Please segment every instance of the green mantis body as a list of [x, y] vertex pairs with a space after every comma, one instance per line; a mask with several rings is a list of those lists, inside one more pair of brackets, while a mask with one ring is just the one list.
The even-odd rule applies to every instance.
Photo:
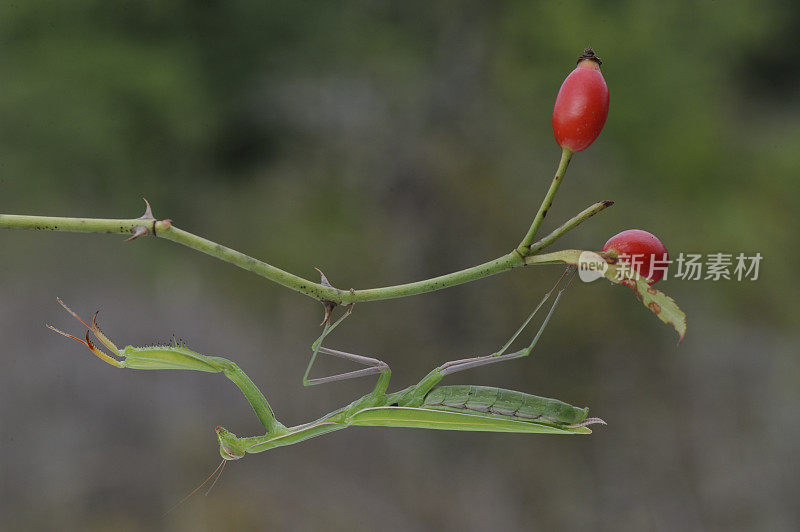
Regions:
[[[240, 437], [219, 426], [216, 430], [221, 456], [227, 460], [241, 459], [246, 453], [256, 453], [306, 440], [310, 438], [352, 426], [377, 426], [469, 431], [562, 434], [589, 434], [588, 424], [605, 423], [597, 418], [588, 418], [588, 409], [575, 407], [561, 401], [493, 387], [461, 385], [453, 386], [436, 386], [446, 375], [474, 367], [527, 356], [536, 344], [560, 297], [560, 291], [536, 336], [527, 348], [506, 354], [506, 350], [551, 295], [552, 289], [514, 335], [498, 352], [485, 356], [452, 361], [437, 367], [416, 384], [396, 392], [387, 393], [391, 372], [387, 364], [379, 360], [322, 347], [321, 342], [349, 313], [332, 325], [328, 323], [316, 344], [303, 382], [308, 385], [374, 374], [378, 374], [377, 384], [371, 392], [355, 401], [316, 420], [302, 425], [287, 427], [279, 422], [263, 394], [243, 371], [233, 362], [225, 358], [199, 354], [181, 345], [119, 348], [101, 332], [94, 317], [90, 326], [59, 300], [63, 307], [89, 328], [83, 340], [54, 328], [50, 328], [85, 345], [102, 360], [117, 367], [135, 369], [176, 369], [223, 373], [242, 391], [265, 429], [265, 434], [251, 437]], [[364, 364], [366, 368], [339, 375], [309, 380], [308, 374], [318, 352]], [[95, 346], [89, 335], [89, 331], [118, 358], [112, 357]]]

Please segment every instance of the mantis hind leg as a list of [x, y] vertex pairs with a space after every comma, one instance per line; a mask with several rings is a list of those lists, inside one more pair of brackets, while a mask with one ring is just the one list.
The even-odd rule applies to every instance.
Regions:
[[[413, 389], [413, 393], [405, 398], [405, 402], [412, 406], [422, 402], [424, 398], [445, 376], [470, 369], [500, 362], [526, 357], [532, 352], [550, 320], [564, 292], [574, 277], [575, 271], [573, 267], [568, 267], [551, 290], [547, 292], [540, 302], [519, 328], [505, 344], [496, 352], [489, 355], [461, 359], [447, 362], [436, 368], [423, 378]], [[532, 341], [527, 347], [513, 353], [505, 353], [510, 346], [526, 327], [551, 296], [565, 277], [567, 278], [565, 284], [558, 292], [549, 310]]]

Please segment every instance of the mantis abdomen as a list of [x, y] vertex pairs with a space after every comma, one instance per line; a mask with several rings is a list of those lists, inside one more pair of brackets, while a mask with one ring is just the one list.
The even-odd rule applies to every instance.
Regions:
[[518, 418], [522, 420], [537, 420], [562, 425], [578, 424], [587, 418], [589, 408], [579, 408], [555, 399], [541, 397], [521, 392], [491, 387], [468, 385], [437, 386], [427, 394], [423, 401], [422, 408], [437, 409], [452, 411], [470, 411], [506, 417]]

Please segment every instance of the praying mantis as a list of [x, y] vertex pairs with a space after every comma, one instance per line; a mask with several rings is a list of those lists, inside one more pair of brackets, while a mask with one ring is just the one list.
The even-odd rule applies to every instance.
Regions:
[[[387, 364], [378, 359], [323, 347], [322, 342], [352, 311], [352, 306], [334, 323], [326, 321], [323, 332], [312, 346], [312, 355], [303, 378], [304, 385], [313, 385], [378, 374], [378, 380], [372, 391], [351, 403], [309, 423], [288, 427], [279, 422], [264, 395], [246, 374], [233, 362], [225, 358], [197, 353], [180, 344], [142, 347], [126, 346], [120, 350], [97, 326], [97, 311], [89, 324], [59, 299], [63, 308], [87, 327], [85, 338], [79, 338], [47, 324], [50, 329], [82, 344], [100, 359], [115, 367], [148, 370], [172, 369], [222, 373], [236, 385], [245, 396], [265, 430], [263, 435], [240, 437], [220, 426], [215, 429], [223, 462], [240, 459], [249, 453], [258, 453], [278, 447], [290, 445], [324, 434], [354, 426], [402, 427], [445, 430], [559, 434], [590, 434], [589, 424], [606, 424], [601, 418], [588, 418], [588, 408], [579, 408], [557, 400], [494, 387], [467, 385], [436, 386], [446, 376], [469, 369], [528, 356], [535, 347], [571, 278], [560, 289], [534, 338], [526, 348], [510, 353], [505, 353], [552, 295], [570, 268], [548, 292], [509, 340], [495, 353], [446, 362], [431, 371], [416, 384], [396, 392], [387, 393], [391, 372]], [[342, 358], [366, 366], [362, 369], [315, 379], [307, 378], [318, 353]], [[97, 347], [90, 337], [90, 332], [111, 354]]]

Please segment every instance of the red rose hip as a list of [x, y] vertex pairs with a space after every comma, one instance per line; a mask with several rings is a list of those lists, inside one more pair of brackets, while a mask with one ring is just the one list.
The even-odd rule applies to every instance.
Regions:
[[666, 266], [668, 255], [667, 249], [657, 237], [647, 231], [636, 229], [631, 229], [622, 232], [609, 239], [603, 247], [603, 252], [611, 252], [622, 261], [631, 263], [633, 270], [646, 279], [647, 283], [651, 285], [663, 278], [664, 271], [658, 267], [654, 267], [654, 261], [658, 261], [662, 265]]
[[559, 90], [553, 111], [552, 124], [555, 138], [560, 146], [576, 152], [586, 149], [599, 135], [606, 121], [609, 107], [609, 91], [600, 69], [601, 61], [596, 57], [592, 48], [587, 48], [579, 58], [577, 66], [567, 77]]

